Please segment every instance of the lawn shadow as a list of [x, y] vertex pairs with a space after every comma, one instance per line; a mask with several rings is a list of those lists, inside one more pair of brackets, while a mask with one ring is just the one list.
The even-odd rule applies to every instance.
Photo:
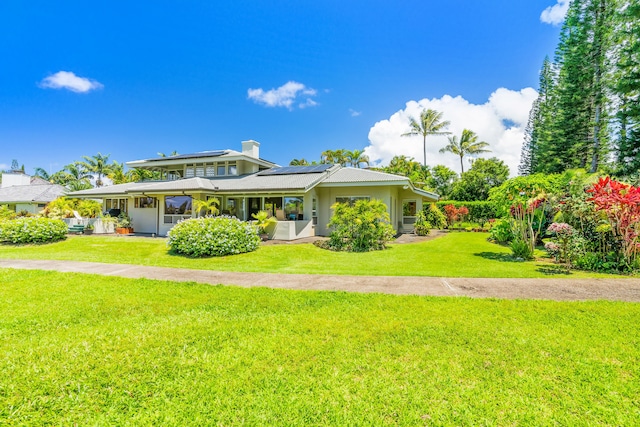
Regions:
[[523, 262], [516, 259], [510, 254], [505, 253], [487, 252], [481, 252], [479, 253], [475, 253], [472, 255], [481, 257], [486, 259], [504, 262]]
[[557, 265], [545, 265], [537, 268], [536, 271], [546, 275], [568, 275], [566, 276], [572, 275], [572, 272], [568, 271], [565, 266]]

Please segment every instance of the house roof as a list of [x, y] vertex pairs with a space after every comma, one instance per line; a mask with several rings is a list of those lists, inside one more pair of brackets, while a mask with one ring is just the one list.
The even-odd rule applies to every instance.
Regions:
[[409, 179], [405, 177], [376, 171], [343, 167], [339, 165], [334, 165], [324, 168], [292, 167], [270, 169], [269, 173], [260, 172], [244, 176], [212, 178], [197, 177], [170, 181], [129, 183], [74, 192], [69, 196], [92, 197], [98, 196], [103, 197], [134, 194], [164, 194], [193, 192], [214, 193], [235, 193], [294, 192], [305, 192], [316, 186], [342, 186], [401, 185], [426, 198], [437, 200], [436, 194], [414, 188]]
[[245, 160], [269, 168], [277, 165], [265, 159], [252, 157], [237, 151], [229, 149], [224, 150], [220, 150], [204, 151], [195, 153], [145, 159], [125, 162], [126, 165], [131, 168], [160, 168], [164, 166], [184, 165], [186, 160], [192, 159], [201, 162], [207, 162], [207, 158], [212, 161], [227, 160]]
[[358, 183], [381, 182], [405, 182], [409, 181], [407, 177], [375, 171], [365, 169], [349, 168], [341, 168], [334, 173], [323, 182], [323, 184], [340, 183]]
[[48, 203], [65, 194], [66, 190], [64, 187], [56, 184], [47, 183], [45, 184], [22, 185], [0, 188], [0, 204], [13, 203]]

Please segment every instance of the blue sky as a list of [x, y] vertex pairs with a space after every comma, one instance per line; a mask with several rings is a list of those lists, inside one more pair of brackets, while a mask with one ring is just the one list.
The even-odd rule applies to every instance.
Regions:
[[[37, 166], [53, 172], [85, 155], [108, 154], [119, 162], [154, 157], [158, 151], [186, 153], [223, 148], [240, 149], [240, 141], [253, 138], [261, 143], [261, 157], [285, 165], [293, 158], [316, 160], [325, 149], [363, 149], [381, 165], [397, 153], [422, 159], [422, 138], [397, 138], [406, 128], [407, 119], [424, 108], [436, 108], [445, 113], [454, 135], [466, 127], [476, 131], [513, 168], [520, 151], [522, 120], [535, 96], [540, 66], [545, 55], [553, 55], [566, 5], [566, 0], [488, 1], [457, 0], [445, 1], [255, 1], [213, 2], [207, 1], [65, 2], [6, 0], [0, 3], [0, 120], [0, 169], [8, 168], [14, 158], [30, 172]], [[458, 171], [456, 158], [437, 152], [447, 142], [433, 137], [429, 143], [428, 165], [445, 164]]]

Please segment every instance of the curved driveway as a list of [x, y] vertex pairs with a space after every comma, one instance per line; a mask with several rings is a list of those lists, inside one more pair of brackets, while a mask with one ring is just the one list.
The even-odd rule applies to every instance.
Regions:
[[244, 287], [264, 287], [299, 290], [323, 290], [370, 293], [372, 292], [393, 294], [444, 296], [461, 296], [487, 298], [570, 300], [606, 300], [640, 302], [640, 279], [635, 278], [621, 279], [522, 279], [500, 278], [452, 278], [401, 276], [354, 276], [332, 275], [281, 274], [234, 272], [226, 272], [131, 265], [49, 260], [0, 260], [0, 268], [33, 269], [96, 274], [132, 278], [144, 278], [175, 281], [189, 281], [210, 284], [234, 285]]

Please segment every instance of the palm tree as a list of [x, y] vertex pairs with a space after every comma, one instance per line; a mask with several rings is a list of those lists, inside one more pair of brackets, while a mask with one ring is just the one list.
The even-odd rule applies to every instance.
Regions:
[[84, 189], [92, 187], [90, 181], [91, 175], [84, 168], [84, 167], [77, 162], [66, 165], [62, 170], [61, 170], [51, 175], [51, 182], [65, 186], [71, 190], [76, 191], [71, 189]]
[[423, 165], [426, 166], [426, 139], [427, 135], [446, 135], [451, 133], [443, 130], [450, 125], [450, 121], [441, 121], [442, 119], [443, 113], [430, 109], [423, 109], [420, 115], [420, 121], [416, 121], [413, 117], [410, 117], [410, 131], [401, 135], [402, 136], [406, 136], [423, 135], [423, 153], [424, 151]]
[[179, 153], [175, 150], [173, 150], [168, 156], [164, 153], [163, 152], [159, 152], [156, 154], [160, 157], [170, 157], [179, 155]]
[[220, 203], [219, 199], [214, 197], [210, 197], [206, 200], [192, 199], [193, 208], [198, 214], [198, 216], [202, 216], [202, 211], [204, 211], [206, 216], [207, 214], [216, 215], [220, 212], [219, 211], [218, 207]]
[[115, 184], [120, 184], [125, 183], [130, 181], [124, 171], [124, 165], [114, 160], [111, 166], [110, 165], [110, 170], [106, 176]]
[[346, 154], [348, 150], [340, 149], [335, 150], [327, 150], [321, 153], [321, 164], [339, 164], [345, 167], [349, 161]]
[[370, 161], [368, 156], [364, 154], [363, 150], [356, 150], [350, 151], [346, 151], [345, 155], [349, 164], [354, 167], [359, 168], [361, 164], [365, 164], [369, 167]]
[[77, 163], [85, 168], [88, 172], [92, 173], [97, 174], [96, 181], [96, 187], [101, 187], [103, 184], [102, 177], [107, 175], [110, 171], [111, 166], [107, 163], [110, 155], [103, 155], [99, 153], [91, 157], [87, 156], [82, 156], [85, 161], [77, 162]]
[[485, 152], [489, 152], [491, 151], [485, 148], [489, 146], [489, 144], [483, 141], [477, 142], [478, 137], [472, 130], [464, 129], [459, 141], [456, 136], [448, 137], [449, 144], [440, 150], [440, 153], [450, 152], [460, 157], [461, 173], [464, 173], [463, 158], [466, 155], [474, 155]]
[[134, 168], [127, 171], [126, 175], [128, 182], [139, 182], [147, 180], [154, 179], [153, 172], [148, 170], [139, 168]]
[[51, 176], [47, 171], [42, 168], [38, 167], [34, 168], [34, 176], [37, 177], [38, 177], [47, 181], [49, 181], [51, 180]]
[[300, 159], [292, 159], [290, 163], [288, 164], [291, 166], [309, 166], [309, 162], [306, 159], [302, 158]]

